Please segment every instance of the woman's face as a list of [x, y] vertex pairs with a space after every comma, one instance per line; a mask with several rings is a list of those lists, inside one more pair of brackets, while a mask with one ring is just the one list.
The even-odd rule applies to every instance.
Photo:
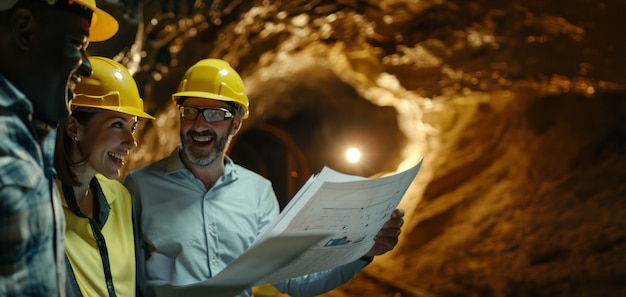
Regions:
[[89, 156], [86, 164], [109, 179], [115, 179], [119, 178], [120, 174], [119, 170], [124, 166], [124, 160], [127, 156], [129, 151], [137, 147], [134, 135], [137, 123], [137, 117], [123, 113], [110, 111], [112, 112], [102, 112], [96, 113], [90, 121], [84, 126], [80, 126], [79, 134], [83, 134], [81, 141], [81, 152], [83, 156]]

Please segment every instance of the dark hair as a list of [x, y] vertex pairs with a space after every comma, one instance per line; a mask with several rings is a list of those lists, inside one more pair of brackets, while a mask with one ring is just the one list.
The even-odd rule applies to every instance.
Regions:
[[225, 103], [232, 107], [232, 108], [237, 115], [243, 116], [244, 114], [244, 110], [243, 106], [239, 104], [234, 102], [235, 101], [225, 101]]
[[[67, 118], [60, 122], [57, 132], [56, 141], [56, 149], [54, 157], [54, 164], [58, 175], [62, 182], [74, 186], [80, 186], [81, 184], [74, 172], [73, 168], [77, 166], [84, 165], [87, 161], [90, 155], [84, 156], [84, 159], [78, 162], [71, 162], [71, 156], [74, 140], [66, 133], [66, 129], [69, 122], [69, 118]], [[91, 112], [82, 112], [73, 112], [71, 116], [77, 120], [82, 125], [86, 125], [93, 117], [97, 113]]]

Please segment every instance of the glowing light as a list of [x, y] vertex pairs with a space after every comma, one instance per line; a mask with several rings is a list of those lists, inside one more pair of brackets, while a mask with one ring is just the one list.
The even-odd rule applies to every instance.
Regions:
[[361, 157], [361, 153], [359, 149], [355, 148], [349, 148], [346, 152], [345, 156], [349, 163], [355, 163], [359, 161]]

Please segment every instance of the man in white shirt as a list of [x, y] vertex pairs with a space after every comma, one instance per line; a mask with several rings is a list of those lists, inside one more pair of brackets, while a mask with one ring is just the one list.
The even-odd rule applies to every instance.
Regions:
[[[156, 286], [158, 296], [160, 286], [167, 285], [180, 286], [196, 284], [213, 277], [249, 248], [255, 239], [279, 213], [278, 203], [269, 180], [234, 163], [225, 153], [231, 139], [239, 130], [243, 119], [247, 118], [249, 101], [244, 92], [243, 81], [227, 62], [217, 59], [205, 59], [192, 66], [186, 73], [173, 99], [179, 108], [181, 119], [180, 137], [181, 145], [168, 157], [130, 173], [124, 182], [133, 196], [141, 200], [141, 231], [145, 242], [147, 279], [150, 285]], [[360, 259], [336, 268], [272, 284], [279, 290], [292, 296], [315, 296], [333, 289], [355, 276], [359, 271], [371, 262], [374, 257], [395, 248], [403, 221], [404, 211], [396, 210], [380, 231], [371, 250]], [[247, 288], [237, 296], [251, 296], [251, 289]]]

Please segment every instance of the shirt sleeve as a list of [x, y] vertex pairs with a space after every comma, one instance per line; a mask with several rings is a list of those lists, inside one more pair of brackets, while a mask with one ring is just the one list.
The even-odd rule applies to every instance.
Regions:
[[0, 292], [9, 292], [16, 296], [36, 295], [43, 296], [57, 291], [57, 275], [49, 272], [56, 270], [54, 255], [52, 250], [53, 244], [54, 221], [50, 203], [51, 196], [41, 171], [30, 163], [17, 158], [0, 158]]
[[279, 207], [278, 200], [270, 184], [269, 186], [264, 188], [260, 193], [261, 199], [258, 200], [260, 204], [257, 208], [260, 210], [258, 220], [259, 232], [256, 234], [257, 236], [278, 216], [279, 212]]
[[140, 200], [136, 197], [131, 195], [132, 203], [132, 217], [135, 248], [136, 270], [136, 293], [138, 297], [154, 297], [155, 293], [152, 287], [147, 284], [146, 259], [146, 247], [141, 235], [141, 222], [140, 218], [141, 210], [141, 205]]
[[0, 271], [5, 272], [10, 272], [12, 265], [3, 266], [12, 263], [11, 259], [20, 259], [19, 251], [26, 250], [27, 241], [30, 233], [28, 229], [30, 208], [26, 207], [19, 207], [25, 203], [20, 201], [25, 195], [25, 189], [15, 186], [8, 186], [0, 185], [0, 257], [2, 265]]
[[328, 270], [299, 277], [279, 282], [273, 284], [278, 290], [293, 297], [315, 296], [320, 295], [336, 288], [353, 278], [360, 271], [370, 263], [362, 260], [356, 260], [356, 261]]

